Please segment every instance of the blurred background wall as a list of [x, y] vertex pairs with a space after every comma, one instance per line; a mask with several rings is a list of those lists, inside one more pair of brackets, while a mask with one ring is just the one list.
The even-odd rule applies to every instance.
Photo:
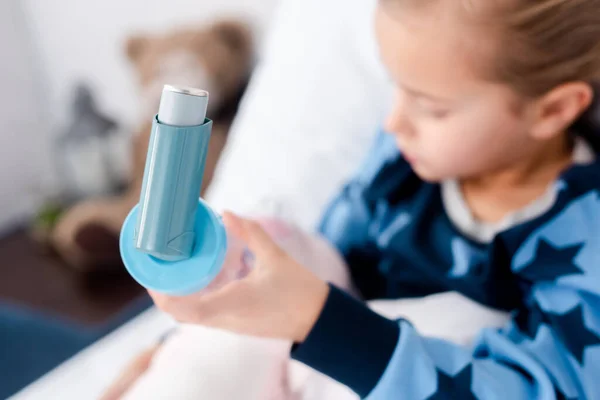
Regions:
[[175, 0], [166, 1], [128, 0], [85, 1], [77, 0], [3, 0], [0, 4], [0, 47], [2, 51], [0, 67], [0, 120], [3, 131], [0, 138], [0, 231], [23, 219], [37, 207], [45, 191], [50, 191], [57, 184], [52, 162], [51, 144], [56, 132], [68, 121], [73, 88], [76, 82], [84, 80], [91, 85], [101, 110], [117, 120], [125, 130], [131, 130], [138, 109], [135, 75], [125, 57], [124, 44], [127, 37], [136, 32], [159, 33], [177, 26], [194, 26], [222, 16], [239, 16], [251, 23], [259, 38], [274, 10], [277, 0], [221, 0], [217, 1]]
[[186, 26], [202, 24], [220, 16], [237, 16], [247, 19], [260, 34], [274, 7], [277, 0], [171, 0], [167, 1], [125, 0], [83, 1], [79, 0], [23, 0], [22, 4], [32, 33], [35, 45], [39, 51], [49, 92], [50, 111], [54, 120], [60, 121], [64, 116], [65, 104], [67, 100], [69, 83], [81, 77], [91, 77], [98, 85], [97, 89], [100, 101], [110, 113], [123, 120], [131, 119], [136, 110], [135, 81], [125, 57], [123, 44], [128, 35], [137, 31], [150, 32], [159, 32], [178, 26]]
[[2, 52], [0, 56], [0, 173], [0, 232], [32, 211], [36, 200], [33, 195], [33, 188], [38, 182], [38, 177], [48, 165], [49, 157], [48, 127], [43, 124], [44, 117], [48, 115], [46, 92], [44, 86], [42, 67], [35, 49], [28, 18], [21, 7], [19, 0], [2, 0], [0, 4], [0, 48]]

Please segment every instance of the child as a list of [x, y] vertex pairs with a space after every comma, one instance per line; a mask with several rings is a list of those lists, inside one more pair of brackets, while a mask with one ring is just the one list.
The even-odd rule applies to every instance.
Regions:
[[600, 166], [596, 158], [600, 136], [590, 123], [594, 104], [593, 82], [600, 80], [600, 0], [470, 0], [381, 0], [377, 14], [377, 34], [383, 60], [397, 88], [396, 105], [386, 124], [387, 135], [381, 136], [360, 175], [347, 185], [328, 210], [322, 224], [322, 231], [341, 253], [364, 299], [414, 297], [455, 290], [487, 306], [513, 312], [513, 318], [505, 328], [483, 330], [473, 349], [419, 335], [407, 320], [388, 320], [312, 273], [287, 255], [255, 222], [226, 214], [227, 229], [245, 240], [257, 259], [256, 269], [247, 277], [214, 292], [177, 298], [152, 293], [157, 305], [180, 320], [257, 336], [294, 340], [292, 356], [371, 399], [535, 399], [600, 398], [600, 196]]

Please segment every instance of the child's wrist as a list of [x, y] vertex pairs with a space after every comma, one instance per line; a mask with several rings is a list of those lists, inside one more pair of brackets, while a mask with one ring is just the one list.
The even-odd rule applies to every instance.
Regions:
[[330, 289], [328, 284], [315, 277], [315, 284], [311, 291], [310, 295], [306, 297], [304, 302], [305, 306], [302, 320], [300, 322], [297, 334], [294, 340], [298, 343], [304, 342], [318, 320], [328, 297]]

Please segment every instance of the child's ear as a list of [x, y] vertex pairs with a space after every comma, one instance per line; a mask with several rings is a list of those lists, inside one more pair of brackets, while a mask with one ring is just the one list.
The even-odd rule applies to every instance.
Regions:
[[532, 135], [537, 139], [544, 140], [565, 132], [590, 106], [594, 95], [592, 86], [588, 83], [584, 82], [571, 82], [560, 86], [552, 90], [546, 94], [537, 101], [535, 123], [532, 130]]

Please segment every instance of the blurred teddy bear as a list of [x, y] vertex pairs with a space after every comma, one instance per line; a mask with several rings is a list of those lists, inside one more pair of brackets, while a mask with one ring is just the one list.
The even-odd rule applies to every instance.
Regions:
[[253, 61], [253, 46], [250, 28], [242, 22], [233, 20], [223, 20], [202, 28], [178, 30], [164, 35], [144, 35], [132, 37], [126, 43], [126, 53], [139, 78], [141, 106], [139, 130], [133, 139], [131, 148], [132, 168], [128, 187], [124, 194], [115, 197], [95, 198], [76, 204], [59, 217], [51, 233], [50, 241], [53, 248], [69, 265], [82, 272], [94, 272], [121, 266], [118, 242], [120, 230], [126, 216], [139, 200], [141, 186], [153, 116], [157, 112], [163, 85], [170, 84], [201, 88], [210, 92], [210, 99], [208, 115], [214, 122], [206, 163], [202, 192], [209, 185], [219, 157], [226, 142], [227, 134], [250, 75]]

